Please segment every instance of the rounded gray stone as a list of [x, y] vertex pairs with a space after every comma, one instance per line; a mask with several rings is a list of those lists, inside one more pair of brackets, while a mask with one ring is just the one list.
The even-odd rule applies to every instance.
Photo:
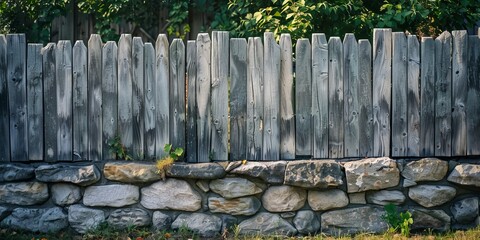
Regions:
[[454, 203], [451, 207], [451, 211], [455, 220], [459, 223], [463, 223], [465, 224], [473, 222], [478, 216], [479, 212], [479, 202], [478, 197], [473, 197], [469, 198], [463, 199]]
[[68, 216], [64, 213], [62, 209], [58, 207], [53, 208], [35, 209], [17, 208], [13, 209], [12, 213], [1, 222], [0, 226], [3, 227], [22, 230], [33, 232], [51, 233], [55, 233], [60, 231], [68, 226]]
[[49, 198], [48, 185], [44, 183], [40, 182], [22, 182], [14, 183], [10, 183], [0, 184], [0, 203], [23, 205], [27, 206], [32, 205], [40, 204], [44, 202]]
[[83, 200], [83, 204], [87, 206], [97, 206], [120, 207], [130, 205], [137, 203], [139, 199], [139, 186], [130, 185], [110, 184], [112, 185], [93, 186], [87, 187], [85, 190]]
[[79, 233], [83, 234], [98, 227], [101, 223], [105, 222], [105, 214], [102, 210], [89, 208], [83, 206], [79, 204], [69, 206], [68, 211], [68, 220], [70, 225], [73, 229]]
[[337, 162], [333, 161], [325, 161], [301, 160], [299, 161], [290, 161], [287, 165], [285, 171], [285, 175], [284, 184], [289, 185], [307, 188], [320, 188], [337, 187], [343, 185], [343, 177], [344, 175], [341, 166]]
[[203, 237], [213, 237], [219, 234], [222, 226], [222, 219], [216, 216], [203, 213], [199, 213], [185, 214], [184, 213], [179, 215], [171, 225], [172, 229], [178, 229], [182, 227], [187, 227], [187, 228]]
[[443, 179], [446, 175], [448, 170], [448, 162], [435, 158], [424, 158], [419, 160], [410, 162], [406, 164], [402, 172], [402, 174], [405, 178], [415, 182], [428, 181], [439, 181]]
[[310, 210], [301, 210], [303, 211], [298, 211], [296, 215], [293, 220], [294, 225], [300, 234], [307, 235], [313, 235], [317, 233], [319, 231], [320, 227], [320, 222], [314, 212]]
[[261, 202], [255, 197], [244, 197], [231, 199], [227, 199], [219, 197], [208, 197], [208, 205], [210, 212], [215, 213], [223, 213], [233, 215], [243, 215], [247, 216], [254, 215], [258, 211], [261, 206]]
[[148, 226], [152, 223], [152, 220], [149, 213], [145, 210], [138, 208], [126, 208], [122, 209], [117, 209], [112, 212], [109, 216], [107, 220], [108, 224], [113, 227], [117, 229], [124, 229], [131, 226], [139, 227], [143, 227]]
[[263, 195], [262, 198], [263, 207], [270, 212], [284, 212], [295, 211], [303, 207], [305, 203], [307, 196], [307, 191], [301, 188], [284, 185], [280, 186], [272, 186], [267, 189]]
[[175, 210], [188, 211], [192, 212], [201, 209], [202, 199], [201, 195], [190, 186], [186, 181], [172, 178], [168, 178], [164, 181], [159, 181], [141, 189], [141, 205], [148, 209], [169, 210]]
[[80, 187], [77, 186], [73, 184], [63, 183], [52, 184], [51, 189], [52, 199], [54, 203], [60, 206], [64, 206], [73, 204], [77, 202], [82, 198], [81, 194]]
[[289, 222], [282, 218], [278, 214], [274, 214], [266, 212], [262, 212], [248, 219], [242, 221], [238, 226], [240, 230], [240, 234], [245, 235], [256, 235], [260, 234], [265, 235], [285, 235], [292, 236], [297, 234], [297, 229], [292, 226]]
[[396, 186], [398, 185], [400, 178], [400, 172], [394, 159], [386, 157], [382, 157], [380, 158], [371, 158], [355, 161], [348, 162], [344, 163], [345, 172], [347, 181], [347, 189], [349, 193], [366, 191], [369, 190], [378, 190]]
[[344, 191], [337, 189], [333, 189], [329, 190], [321, 191], [316, 191], [312, 190], [308, 192], [308, 202], [313, 211], [322, 211], [331, 209], [344, 207], [349, 204], [349, 199], [347, 195]]
[[420, 230], [439, 231], [444, 232], [450, 230], [451, 220], [450, 216], [446, 214], [443, 210], [431, 210], [420, 208], [409, 209], [409, 211], [412, 215], [413, 223], [410, 230]]
[[83, 186], [87, 186], [92, 184], [100, 180], [101, 174], [99, 170], [93, 165], [80, 166], [76, 166], [68, 164], [55, 164], [53, 165], [43, 165], [36, 168], [35, 171], [36, 178], [40, 181], [45, 182], [68, 182], [76, 184]]
[[168, 215], [160, 211], [156, 211], [153, 213], [152, 220], [152, 226], [154, 230], [161, 231], [166, 230], [170, 228], [172, 223], [172, 218]]
[[34, 168], [28, 165], [20, 164], [0, 164], [0, 182], [15, 181], [23, 180], [27, 180], [31, 179], [35, 177]]
[[321, 215], [321, 231], [328, 235], [340, 236], [361, 233], [381, 233], [386, 231], [389, 228], [383, 218], [384, 210], [376, 207], [364, 206], [365, 207], [350, 208], [346, 209], [334, 210], [326, 212]]
[[417, 185], [409, 189], [408, 196], [413, 200], [422, 206], [427, 207], [432, 207], [441, 205], [451, 200], [455, 197], [456, 193], [456, 189], [452, 187], [448, 186], [430, 185]]
[[451, 172], [447, 179], [448, 181], [462, 185], [466, 185], [480, 187], [480, 165], [474, 164], [461, 164], [456, 166], [455, 166], [454, 170]]
[[249, 161], [244, 164], [240, 161], [236, 162], [232, 162], [227, 166], [227, 170], [234, 174], [247, 176], [259, 178], [268, 183], [276, 184], [280, 184], [284, 183], [285, 171], [287, 163], [286, 161], [262, 162], [257, 162]]
[[392, 204], [399, 205], [405, 202], [406, 197], [405, 196], [401, 191], [395, 190], [382, 190], [380, 191], [368, 192], [366, 196], [367, 202], [375, 204], [382, 205]]
[[210, 190], [216, 193], [221, 195], [223, 197], [228, 199], [241, 197], [253, 195], [263, 192], [263, 189], [258, 186], [253, 182], [244, 178], [225, 178], [221, 179], [212, 180], [209, 185], [210, 186]]

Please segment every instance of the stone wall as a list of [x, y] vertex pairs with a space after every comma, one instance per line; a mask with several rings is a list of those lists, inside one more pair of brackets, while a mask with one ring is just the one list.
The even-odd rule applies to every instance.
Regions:
[[366, 232], [380, 233], [388, 228], [382, 217], [384, 211], [382, 205], [393, 203], [412, 213], [414, 221], [413, 230], [429, 229], [442, 231], [475, 227], [479, 224], [480, 164], [475, 160], [452, 160], [446, 161], [434, 158], [393, 160], [385, 157], [350, 161], [314, 160], [263, 162], [227, 162], [192, 164], [175, 164], [167, 174], [167, 179], [162, 182], [153, 164], [136, 162], [80, 163], [49, 164], [37, 163], [29, 165], [17, 164], [0, 164], [0, 227], [45, 232], [70, 228], [80, 233], [84, 233], [105, 221], [115, 228], [124, 228], [131, 225], [148, 226], [155, 230], [176, 229], [185, 226], [203, 236], [210, 237], [221, 233], [224, 229], [238, 225], [241, 234], [261, 233], [266, 234], [306, 235], [321, 232], [332, 235]]

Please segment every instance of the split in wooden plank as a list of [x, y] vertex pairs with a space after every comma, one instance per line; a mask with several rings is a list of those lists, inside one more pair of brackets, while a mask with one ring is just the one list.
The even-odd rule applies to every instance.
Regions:
[[144, 158], [144, 135], [145, 131], [144, 124], [144, 64], [144, 45], [142, 39], [139, 37], [134, 37], [132, 44], [132, 113], [132, 133], [133, 141], [131, 153], [133, 158], [143, 160]]
[[295, 126], [294, 103], [294, 91], [293, 72], [292, 49], [292, 43], [290, 34], [281, 34], [280, 41], [280, 114], [280, 158], [286, 160], [295, 159], [296, 150], [295, 146]]
[[197, 117], [196, 88], [196, 40], [189, 40], [187, 43], [186, 70], [187, 76], [187, 110], [186, 115], [187, 119], [186, 124], [186, 161], [192, 163], [197, 161]]
[[169, 144], [170, 137], [169, 122], [169, 104], [169, 56], [169, 43], [166, 34], [159, 34], [156, 43], [156, 90], [156, 138], [156, 157], [159, 158], [166, 156], [164, 149], [165, 144]]
[[359, 157], [372, 157], [374, 152], [373, 141], [373, 118], [372, 95], [372, 71], [371, 73], [372, 65], [372, 48], [369, 40], [362, 39], [358, 41], [358, 57], [359, 61], [358, 63], [359, 73], [358, 77], [359, 85], [358, 89], [359, 129]]
[[196, 94], [197, 116], [197, 135], [198, 139], [197, 146], [197, 162], [209, 162], [213, 153], [211, 147], [211, 110], [210, 106], [211, 78], [211, 56], [210, 52], [211, 48], [211, 41], [208, 33], [201, 33], [197, 35], [196, 46]]
[[144, 109], [145, 107], [144, 116], [144, 126], [145, 130], [144, 137], [145, 139], [144, 144], [145, 148], [144, 155], [145, 160], [151, 160], [155, 159], [156, 151], [155, 141], [156, 139], [156, 85], [155, 70], [156, 72], [155, 63], [155, 50], [152, 43], [145, 43], [144, 48]]
[[73, 48], [73, 99], [73, 160], [86, 160], [88, 156], [88, 121], [87, 117], [88, 115], [87, 86], [87, 49], [82, 40], [78, 40], [75, 44]]

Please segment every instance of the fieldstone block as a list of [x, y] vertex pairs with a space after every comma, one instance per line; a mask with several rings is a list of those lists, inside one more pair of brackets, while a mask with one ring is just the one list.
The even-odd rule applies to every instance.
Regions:
[[172, 229], [178, 229], [183, 226], [184, 226], [203, 237], [213, 237], [219, 234], [222, 226], [222, 221], [219, 217], [202, 213], [194, 213], [190, 214], [180, 214], [171, 225]]
[[44, 182], [68, 182], [76, 184], [83, 186], [87, 186], [92, 184], [96, 182], [100, 179], [101, 175], [99, 170], [93, 165], [82, 166], [78, 166], [58, 164], [52, 165], [42, 165], [35, 169], [35, 173], [37, 180]]
[[266, 235], [287, 235], [291, 236], [297, 234], [297, 229], [292, 226], [289, 222], [282, 218], [278, 214], [274, 214], [266, 212], [261, 212], [251, 218], [247, 219], [243, 221], [239, 224], [240, 234], [245, 235], [255, 235], [259, 234]]
[[81, 194], [80, 187], [77, 186], [73, 184], [63, 183], [52, 184], [51, 189], [52, 199], [54, 203], [60, 206], [64, 206], [73, 204], [77, 202], [82, 198]]
[[294, 161], [288, 162], [287, 167], [286, 165], [284, 184], [289, 185], [307, 188], [322, 188], [335, 187], [339, 186], [343, 184], [343, 172], [340, 164], [339, 164], [334, 161], [322, 161], [302, 160], [300, 161]]
[[165, 214], [160, 211], [155, 211], [153, 214], [152, 221], [152, 225], [154, 230], [161, 231], [169, 229], [171, 227], [172, 219], [169, 215]]
[[224, 177], [226, 174], [225, 170], [222, 166], [217, 163], [195, 163], [197, 164], [174, 163], [170, 169], [168, 170], [166, 175], [170, 177], [184, 178], [201, 179], [216, 179]]
[[159, 181], [141, 189], [141, 193], [142, 197], [141, 201], [141, 205], [148, 209], [178, 210], [185, 211], [196, 211], [200, 209], [202, 200], [201, 195], [192, 188], [186, 181], [172, 178], [168, 178], [164, 181]]
[[224, 178], [222, 179], [218, 179], [210, 181], [210, 190], [218, 194], [227, 199], [253, 195], [263, 192], [263, 189], [258, 186], [253, 182], [249, 180], [242, 178]]
[[460, 164], [455, 167], [448, 177], [447, 180], [451, 182], [463, 185], [467, 185], [471, 186], [480, 187], [480, 165], [472, 164]]
[[64, 213], [62, 209], [58, 207], [53, 208], [35, 209], [17, 208], [13, 209], [12, 213], [1, 222], [0, 226], [3, 227], [33, 232], [37, 232], [48, 233], [50, 232], [54, 233], [58, 232], [68, 226], [67, 214]]
[[103, 171], [105, 178], [110, 180], [122, 182], [127, 183], [144, 183], [148, 182], [157, 181], [161, 179], [161, 175], [157, 173], [157, 169], [155, 165], [151, 163], [115, 162], [109, 162], [105, 164]]
[[382, 191], [368, 192], [366, 196], [368, 202], [380, 205], [386, 205], [391, 203], [392, 204], [399, 205], [405, 202], [406, 197], [405, 196], [401, 191], [395, 190], [380, 190]]
[[331, 209], [344, 207], [349, 204], [349, 199], [347, 195], [344, 191], [337, 189], [331, 189], [333, 190], [317, 191], [312, 190], [308, 192], [308, 202], [313, 211], [322, 211]]
[[263, 195], [262, 198], [263, 207], [270, 212], [284, 212], [295, 211], [303, 207], [305, 203], [307, 197], [307, 193], [305, 189], [289, 186], [283, 185], [281, 186], [272, 186], [267, 189]]
[[1, 221], [11, 213], [11, 212], [7, 207], [1, 206], [0, 207], [0, 221]]
[[40, 204], [46, 201], [49, 197], [48, 188], [47, 184], [39, 182], [19, 182], [17, 183], [10, 183], [0, 184], [0, 203], [12, 204], [21, 205], [33, 205]]
[[301, 210], [303, 211], [298, 211], [293, 221], [294, 224], [299, 233], [305, 235], [314, 235], [319, 231], [320, 227], [320, 222], [314, 212], [309, 210]]
[[16, 164], [0, 164], [0, 182], [14, 181], [27, 180], [31, 179], [35, 177], [34, 168], [29, 166], [30, 165]]
[[130, 185], [110, 184], [112, 185], [93, 186], [87, 187], [85, 190], [83, 200], [83, 204], [87, 206], [97, 206], [120, 207], [130, 205], [137, 203], [139, 199], [139, 190], [138, 186]]
[[347, 182], [347, 188], [349, 193], [383, 189], [398, 185], [400, 178], [399, 170], [395, 161], [387, 157], [383, 157], [379, 158], [370, 158], [362, 160], [347, 162], [344, 164]]
[[285, 171], [287, 163], [286, 161], [262, 162], [253, 162], [249, 161], [245, 164], [242, 164], [240, 160], [236, 162], [232, 162], [227, 166], [227, 170], [230, 170], [230, 173], [247, 176], [259, 178], [268, 183], [275, 184], [280, 184], [284, 183]]
[[468, 198], [455, 202], [451, 207], [451, 211], [455, 220], [459, 223], [461, 223], [466, 224], [471, 223], [478, 217], [479, 213], [479, 201], [477, 197], [470, 197], [472, 198]]
[[210, 212], [215, 213], [223, 213], [233, 215], [244, 215], [248, 216], [253, 215], [260, 209], [261, 203], [256, 197], [244, 197], [231, 199], [227, 199], [219, 197], [210, 197], [208, 200], [208, 205]]
[[408, 163], [404, 168], [401, 174], [407, 179], [415, 182], [426, 181], [437, 181], [442, 180], [445, 176], [448, 170], [448, 162], [435, 158], [424, 158], [417, 161], [413, 161]]
[[350, 235], [360, 233], [380, 233], [385, 232], [388, 228], [388, 226], [382, 217], [385, 213], [383, 209], [369, 206], [363, 206], [365, 207], [352, 208], [330, 211], [326, 212], [321, 215], [321, 231], [326, 234], [335, 236]]
[[429, 210], [421, 208], [415, 208], [409, 210], [412, 215], [413, 221], [411, 228], [411, 230], [431, 230], [444, 232], [450, 230], [451, 221], [450, 216], [446, 214], [443, 210]]
[[79, 233], [83, 234], [89, 231], [98, 227], [98, 225], [105, 221], [105, 214], [102, 210], [87, 208], [79, 204], [73, 205], [68, 208], [68, 220], [70, 225], [73, 229]]
[[349, 198], [349, 203], [352, 204], [366, 204], [366, 196], [365, 192], [359, 192], [357, 193], [350, 193], [348, 194]]
[[456, 193], [456, 189], [452, 187], [448, 186], [430, 185], [419, 185], [410, 188], [408, 194], [410, 198], [422, 206], [427, 207], [432, 207], [441, 205], [451, 200], [455, 197]]
[[118, 209], [112, 212], [107, 219], [108, 225], [118, 229], [124, 229], [130, 226], [134, 226], [139, 227], [149, 226], [152, 222], [149, 213], [145, 210], [138, 208], [126, 208], [122, 209]]

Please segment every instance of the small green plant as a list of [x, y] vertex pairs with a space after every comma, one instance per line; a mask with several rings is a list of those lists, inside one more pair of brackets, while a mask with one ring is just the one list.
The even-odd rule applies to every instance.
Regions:
[[397, 211], [397, 206], [391, 203], [387, 204], [384, 208], [386, 213], [383, 217], [383, 218], [388, 224], [390, 226], [389, 231], [393, 233], [396, 232], [400, 231], [401, 234], [406, 237], [409, 237], [410, 233], [410, 227], [413, 223], [413, 220], [412, 215], [409, 211], [401, 212]]
[[108, 144], [109, 150], [111, 154], [115, 155], [115, 159], [133, 160], [133, 158], [127, 153], [127, 149], [126, 148], [121, 141], [120, 137], [118, 135], [111, 139], [109, 140], [107, 144]]
[[183, 148], [175, 148], [175, 150], [171, 144], [165, 144], [164, 148], [164, 152], [168, 155], [161, 159], [156, 162], [157, 173], [160, 174], [162, 180], [165, 180], [166, 174], [166, 172], [170, 169], [174, 162], [181, 158], [184, 153], [184, 152]]

